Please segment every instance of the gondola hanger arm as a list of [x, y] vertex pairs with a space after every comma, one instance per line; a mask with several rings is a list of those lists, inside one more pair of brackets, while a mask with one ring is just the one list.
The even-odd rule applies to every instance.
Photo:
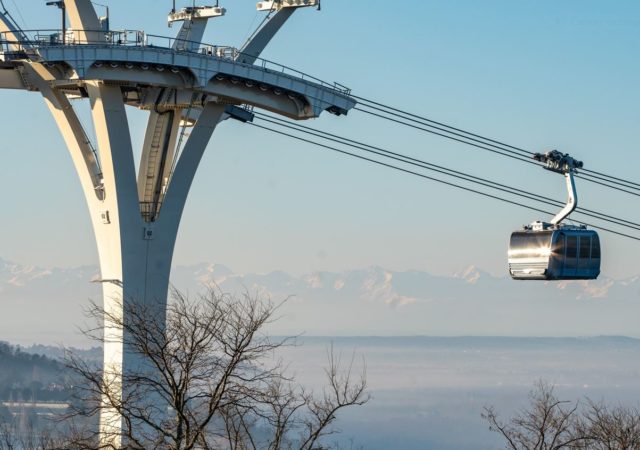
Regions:
[[554, 172], [563, 174], [565, 178], [568, 194], [568, 198], [567, 203], [563, 209], [550, 221], [551, 224], [558, 225], [570, 215], [578, 207], [578, 201], [577, 190], [574, 175], [578, 169], [584, 166], [583, 162], [577, 160], [565, 153], [554, 150], [544, 153], [536, 153], [532, 158], [545, 164], [544, 168]]

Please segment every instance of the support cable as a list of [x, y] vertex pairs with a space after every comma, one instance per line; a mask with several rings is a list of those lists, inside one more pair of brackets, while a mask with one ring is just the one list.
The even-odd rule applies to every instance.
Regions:
[[[300, 141], [304, 142], [339, 153], [343, 155], [349, 156], [398, 171], [433, 181], [479, 195], [524, 208], [549, 215], [553, 215], [553, 213], [524, 203], [502, 197], [454, 183], [420, 173], [371, 158], [367, 157], [305, 138], [257, 124], [249, 122], [252, 126], [284, 136]], [[640, 237], [634, 236], [607, 228], [581, 221], [583, 224], [624, 237], [635, 240], [640, 241]], [[506, 191], [504, 192], [514, 195], [518, 195], [511, 192]], [[601, 220], [606, 221], [606, 220], [598, 218]]]
[[[22, 22], [22, 26], [26, 29], [28, 29], [28, 25], [23, 16], [20, 9], [15, 0], [12, 0], [12, 2], [14, 6], [16, 9], [18, 15]], [[7, 13], [9, 12], [4, 8], [4, 4], [3, 7]], [[13, 21], [16, 22], [15, 19], [12, 18]]]
[[[397, 153], [375, 146], [319, 130], [262, 113], [256, 112], [255, 115], [261, 120], [280, 126], [344, 145], [398, 161], [450, 176], [459, 177], [467, 181], [502, 191], [508, 190], [512, 195], [518, 195], [542, 203], [558, 207], [564, 206], [564, 202], [544, 196], [533, 194], [528, 191], [499, 183], [483, 178], [418, 159]], [[585, 208], [578, 208], [577, 212], [590, 217], [608, 221], [624, 227], [640, 230], [640, 224]]]
[[[253, 39], [264, 26], [271, 18], [273, 13], [276, 9], [276, 5], [274, 2], [267, 14], [256, 29], [249, 36], [246, 40], [242, 47], [239, 48], [244, 49]], [[257, 15], [257, 13], [254, 17], [254, 21], [255, 23], [255, 18]]]
[[[389, 106], [355, 95], [350, 95], [353, 97], [367, 104], [374, 105], [381, 108], [403, 115], [415, 118], [415, 119], [440, 126], [449, 129], [489, 142], [508, 148], [515, 150], [515, 151], [529, 155], [534, 153], [527, 150], [517, 147], [473, 133], [424, 117]], [[373, 108], [373, 106], [366, 105], [368, 106]]]
[[[411, 123], [407, 123], [395, 118], [384, 116], [376, 112], [368, 111], [356, 106], [354, 109], [373, 116], [432, 134], [439, 136], [477, 148], [526, 163], [540, 166], [539, 164], [514, 152], [509, 151], [493, 145], [490, 147], [482, 145], [425, 128]], [[613, 189], [621, 192], [640, 197], [640, 188], [638, 188], [617, 182], [613, 180], [594, 175], [581, 173], [581, 175], [576, 175], [577, 178], [583, 179], [592, 183]], [[608, 183], [613, 183], [618, 184], [626, 189], [609, 184]], [[453, 136], [458, 136], [465, 137], [453, 132]], [[636, 192], [628, 190], [633, 188]], [[480, 142], [474, 139], [472, 141]], [[434, 127], [435, 128], [440, 130], [440, 128]], [[607, 184], [602, 181], [607, 181]]]
[[[14, 26], [19, 33], [22, 34], [23, 32], [22, 28], [19, 25], [17, 21], [6, 7], [3, 0], [0, 0], [0, 8], [2, 9], [2, 13], [10, 20], [12, 26]], [[14, 4], [18, 13], [22, 19], [23, 25], [26, 26], [26, 23], [22, 17], [22, 16], [19, 9], [15, 3], [14, 1]]]
[[[637, 190], [637, 192], [631, 191], [614, 186], [610, 184], [612, 180], [606, 180], [608, 184], [601, 181], [597, 181], [598, 179], [602, 180], [602, 178], [596, 177], [592, 175], [587, 175], [581, 172], [580, 174], [576, 175], [576, 178], [582, 179], [591, 183], [605, 187], [635, 196], [640, 197], [640, 189]], [[585, 169], [581, 169], [582, 171]]]
[[[355, 107], [356, 110], [387, 120], [470, 145], [516, 159], [533, 156], [533, 152], [473, 133], [405, 111], [354, 95], [351, 96], [360, 100], [360, 107]], [[640, 183], [624, 179], [593, 170], [583, 169], [579, 177], [596, 184], [633, 195], [640, 195]], [[603, 185], [602, 180], [610, 183]], [[434, 129], [447, 134], [432, 131]], [[635, 190], [639, 192], [632, 192], [627, 189]]]
[[368, 111], [358, 107], [353, 108], [361, 112], [406, 126], [412, 128], [449, 139], [458, 142], [462, 143], [481, 149], [485, 150], [530, 164], [542, 167], [539, 163], [520, 155], [510, 153], [506, 151], [500, 151], [497, 149], [493, 149], [489, 147], [469, 142], [465, 140], [453, 137], [442, 133], [436, 132], [420, 126], [403, 122], [398, 119], [390, 118], [374, 112]]

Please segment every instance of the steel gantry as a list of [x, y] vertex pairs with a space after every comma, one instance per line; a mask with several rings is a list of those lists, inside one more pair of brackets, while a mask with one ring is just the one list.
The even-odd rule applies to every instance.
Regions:
[[[325, 83], [301, 73], [260, 59], [260, 55], [273, 37], [298, 8], [318, 5], [318, 0], [283, 0], [258, 3], [258, 10], [267, 10], [270, 16], [240, 50], [231, 47], [201, 44], [207, 21], [226, 14], [221, 7], [192, 7], [170, 12], [169, 23], [182, 22], [176, 38], [164, 38], [139, 31], [113, 31], [108, 29], [108, 21], [99, 18], [90, 0], [64, 0], [64, 11], [68, 17], [68, 28], [60, 32], [26, 32], [19, 29], [6, 11], [0, 13], [0, 88], [25, 90], [41, 94], [60, 130], [71, 155], [87, 201], [99, 254], [105, 309], [121, 315], [128, 302], [142, 302], [166, 310], [171, 263], [178, 229], [189, 190], [204, 151], [219, 123], [229, 117], [245, 121], [252, 119], [251, 108], [260, 108], [297, 120], [314, 118], [326, 111], [337, 115], [346, 114], [356, 103], [344, 86]], [[104, 368], [121, 376], [140, 362], [128, 351], [122, 330], [105, 325]], [[139, 171], [135, 173], [134, 155], [125, 106], [135, 107], [149, 112]], [[102, 438], [115, 447], [125, 445], [118, 436], [123, 421], [116, 411], [106, 409], [101, 412], [100, 429]], [[73, 107], [72, 100], [89, 100], [97, 142], [94, 146]], [[187, 138], [185, 127], [191, 128]]]

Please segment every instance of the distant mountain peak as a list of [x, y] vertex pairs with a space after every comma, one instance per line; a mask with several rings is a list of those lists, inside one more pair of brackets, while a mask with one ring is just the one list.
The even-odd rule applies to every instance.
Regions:
[[[299, 275], [279, 270], [263, 273], [237, 273], [222, 264], [201, 263], [192, 265], [179, 265], [172, 267], [171, 284], [188, 295], [194, 296], [215, 285], [223, 292], [236, 293], [246, 292], [277, 302], [286, 298], [294, 298], [285, 308], [283, 326], [294, 333], [311, 329], [315, 334], [348, 333], [481, 333], [582, 334], [603, 333], [634, 334], [637, 327], [635, 319], [640, 311], [640, 276], [619, 280], [602, 277], [597, 281], [541, 282], [514, 282], [507, 276], [494, 276], [472, 265], [450, 276], [440, 276], [417, 270], [391, 270], [377, 265], [341, 271], [314, 271]], [[31, 335], [46, 336], [73, 335], [76, 325], [83, 323], [82, 307], [89, 299], [100, 300], [102, 288], [100, 284], [90, 282], [99, 269], [94, 266], [49, 269], [18, 264], [0, 258], [0, 303], [4, 308], [0, 320], [1, 338], [18, 337], [29, 342]], [[545, 317], [536, 321], [530, 317]], [[500, 318], [510, 317], [509, 322]]]
[[458, 278], [463, 280], [470, 284], [475, 284], [482, 278], [486, 276], [490, 276], [489, 274], [481, 270], [474, 265], [470, 265], [465, 269], [461, 271], [454, 274], [454, 278]]

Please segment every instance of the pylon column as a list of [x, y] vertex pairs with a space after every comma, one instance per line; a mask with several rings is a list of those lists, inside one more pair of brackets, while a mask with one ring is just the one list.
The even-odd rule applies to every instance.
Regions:
[[[206, 103], [187, 140], [164, 197], [161, 212], [152, 222], [146, 221], [141, 212], [130, 133], [121, 88], [98, 81], [90, 81], [86, 83], [97, 140], [99, 166], [77, 116], [64, 94], [49, 86], [45, 81], [46, 71], [43, 67], [34, 65], [31, 69], [31, 80], [41, 80], [38, 84], [68, 146], [82, 185], [92, 219], [100, 263], [104, 310], [116, 317], [123, 318], [123, 310], [132, 302], [151, 306], [163, 315], [166, 310], [171, 264], [179, 225], [190, 187], [205, 149], [214, 131], [224, 114], [224, 106], [213, 102]], [[113, 395], [122, 396], [122, 375], [140, 368], [139, 358], [127, 349], [127, 339], [120, 328], [105, 323], [104, 340], [104, 370]], [[100, 419], [100, 429], [103, 443], [119, 447], [122, 443], [118, 437], [122, 429], [122, 419], [115, 409], [103, 408]]]
[[[104, 209], [100, 211], [101, 223], [97, 224], [95, 231], [102, 272], [105, 310], [122, 315], [121, 306], [126, 310], [130, 301], [150, 306], [160, 314], [165, 314], [172, 258], [180, 221], [189, 189], [202, 155], [224, 111], [224, 106], [213, 103], [206, 105], [203, 113], [199, 118], [185, 146], [182, 157], [177, 165], [172, 184], [168, 188], [161, 214], [152, 222], [146, 222], [141, 215], [131, 142], [121, 88], [105, 85], [100, 82], [91, 82], [88, 87], [104, 179], [104, 199], [100, 203]], [[104, 365], [107, 372], [114, 374], [126, 374], [139, 369], [138, 357], [127, 349], [127, 337], [121, 334], [122, 330], [111, 328], [105, 323]], [[107, 438], [122, 427], [118, 413], [105, 408], [101, 416], [101, 434]], [[112, 380], [117, 387], [120, 380]]]
[[[104, 30], [90, 0], [65, 0], [72, 38], [62, 46], [59, 39], [30, 38], [21, 31], [6, 14], [0, 13], [0, 49], [6, 49], [0, 69], [0, 88], [28, 90], [42, 94], [65, 140], [85, 195], [98, 248], [105, 309], [120, 320], [126, 320], [126, 307], [133, 302], [154, 307], [162, 318], [166, 311], [171, 264], [179, 225], [190, 188], [204, 151], [218, 123], [228, 116], [245, 122], [252, 119], [252, 108], [262, 108], [276, 114], [298, 120], [314, 119], [326, 111], [338, 115], [346, 114], [356, 103], [344, 86], [322, 82], [273, 63], [253, 64], [276, 33], [298, 8], [318, 5], [317, 0], [260, 2], [258, 8], [271, 14], [242, 49], [199, 44], [208, 18], [224, 16], [224, 7], [192, 7], [170, 14], [170, 21], [184, 21], [177, 40], [169, 47], [152, 45], [144, 31], [134, 33], [134, 40], [127, 41], [130, 32]], [[131, 387], [123, 384], [124, 376], [144, 367], [142, 360], [126, 346], [131, 341], [119, 327], [104, 323], [104, 359], [105, 381], [113, 387], [111, 394], [118, 401]], [[139, 173], [135, 173], [134, 158], [125, 105], [150, 112], [142, 152]], [[128, 445], [122, 440], [123, 420], [116, 408], [102, 408], [99, 431], [103, 445], [117, 448]], [[89, 99], [97, 141], [94, 148], [71, 103], [70, 99]], [[188, 139], [185, 129], [191, 127]]]

